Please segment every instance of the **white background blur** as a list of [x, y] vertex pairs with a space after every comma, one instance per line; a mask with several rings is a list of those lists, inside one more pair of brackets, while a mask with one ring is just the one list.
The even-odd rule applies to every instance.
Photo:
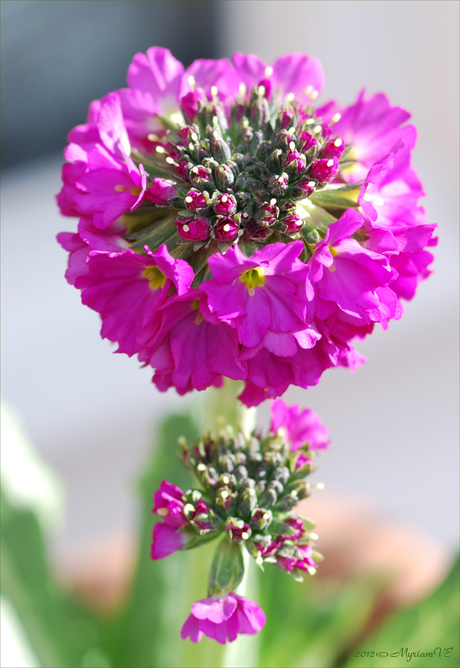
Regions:
[[[300, 50], [322, 60], [327, 86], [321, 99], [332, 97], [349, 104], [364, 85], [371, 92], [386, 91], [393, 103], [411, 111], [420, 136], [413, 161], [426, 187], [426, 206], [430, 221], [439, 223], [440, 244], [436, 250], [435, 274], [420, 287], [416, 299], [408, 305], [402, 320], [391, 324], [387, 332], [377, 330], [359, 349], [368, 356], [369, 362], [353, 376], [345, 370], [327, 371], [318, 387], [305, 391], [292, 388], [284, 399], [315, 409], [330, 429], [332, 447], [324, 457], [319, 479], [333, 492], [356, 495], [394, 519], [413, 524], [450, 549], [454, 547], [457, 533], [458, 287], [458, 2], [348, 2], [256, 1], [217, 2], [219, 15], [215, 25], [216, 57], [230, 56], [233, 51], [254, 52], [270, 62], [282, 54]], [[114, 530], [132, 531], [136, 519], [135, 479], [153, 435], [153, 427], [169, 410], [187, 407], [194, 399], [159, 393], [150, 382], [151, 373], [133, 359], [111, 354], [112, 345], [100, 339], [98, 315], [80, 304], [79, 292], [65, 283], [66, 253], [56, 244], [55, 235], [61, 230], [76, 230], [76, 220], [60, 218], [53, 196], [60, 190], [60, 155], [53, 155], [4, 169], [2, 182], [3, 396], [19, 413], [34, 444], [62, 476], [67, 487], [66, 520], [56, 540], [59, 550]], [[268, 426], [268, 404], [259, 410], [259, 423]], [[121, 1], [94, 4], [130, 5]], [[85, 3], [79, 3], [84, 21]], [[34, 59], [32, 50], [22, 57]]]

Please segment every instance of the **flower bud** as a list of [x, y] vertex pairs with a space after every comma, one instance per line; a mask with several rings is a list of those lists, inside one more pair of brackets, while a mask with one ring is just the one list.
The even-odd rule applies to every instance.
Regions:
[[338, 171], [338, 167], [339, 161], [337, 157], [329, 159], [321, 159], [314, 162], [311, 168], [310, 176], [318, 181], [318, 182], [323, 183], [332, 181], [335, 177]]
[[285, 166], [285, 170], [290, 176], [294, 177], [298, 177], [305, 171], [306, 167], [306, 159], [304, 155], [295, 150], [291, 150], [288, 154], [286, 158]]
[[257, 504], [257, 495], [254, 489], [249, 488], [243, 491], [240, 495], [240, 499], [238, 507], [238, 511], [241, 516], [246, 517], [250, 516]]
[[268, 158], [267, 162], [268, 166], [271, 171], [280, 171], [282, 167], [283, 161], [283, 151], [278, 148], [272, 152]]
[[293, 199], [299, 199], [308, 198], [314, 191], [316, 186], [316, 182], [311, 180], [306, 181], [301, 181], [295, 185], [292, 191], [292, 195]]
[[220, 191], [224, 191], [231, 186], [234, 182], [234, 175], [232, 170], [226, 165], [219, 165], [216, 169], [215, 173], [215, 177], [217, 186]]
[[220, 220], [216, 226], [214, 232], [215, 236], [219, 242], [231, 242], [235, 240], [238, 236], [239, 226], [237, 222], [231, 218], [227, 217]]
[[220, 163], [230, 160], [231, 156], [231, 152], [229, 147], [227, 143], [223, 139], [218, 137], [212, 141], [212, 152], [215, 159]]
[[262, 86], [264, 89], [263, 96], [268, 100], [270, 100], [272, 93], [272, 84], [270, 79], [265, 78], [261, 80], [258, 84], [258, 90], [262, 90], [261, 89]]
[[232, 517], [228, 519], [225, 529], [231, 541], [238, 544], [246, 540], [250, 537], [252, 532], [248, 524], [247, 524], [240, 519]]
[[299, 147], [302, 152], [305, 153], [313, 147], [315, 147], [318, 143], [317, 139], [311, 133], [304, 131], [299, 139]]
[[339, 137], [334, 140], [327, 143], [322, 149], [320, 155], [321, 158], [326, 159], [336, 158], [340, 159], [344, 153], [345, 147], [345, 142]]
[[285, 171], [280, 175], [276, 174], [271, 177], [268, 184], [268, 189], [271, 193], [277, 197], [281, 197], [287, 192], [289, 185], [289, 178], [287, 173]]
[[280, 113], [279, 118], [281, 126], [281, 129], [285, 129], [291, 127], [295, 118], [295, 114], [294, 111], [290, 110], [284, 110]]
[[202, 166], [195, 166], [190, 169], [188, 174], [189, 178], [193, 185], [198, 186], [206, 186], [212, 183], [212, 174], [210, 169], [206, 167]]
[[176, 220], [174, 223], [176, 226], [179, 236], [183, 239], [190, 241], [199, 241], [209, 239], [209, 222], [207, 218], [203, 217], [198, 218], [194, 218], [182, 220]]
[[192, 189], [187, 194], [184, 200], [184, 203], [187, 209], [195, 213], [201, 213], [208, 205], [205, 197], [202, 192], [198, 192]]
[[237, 203], [235, 198], [233, 195], [225, 193], [218, 193], [217, 190], [214, 194], [212, 205], [216, 214], [223, 216], [230, 216], [236, 211], [237, 207]]
[[251, 520], [251, 524], [254, 530], [261, 530], [267, 528], [271, 524], [273, 517], [272, 513], [270, 510], [262, 508], [255, 508], [252, 514]]
[[273, 486], [270, 484], [267, 488], [259, 498], [259, 503], [265, 507], [270, 508], [276, 504], [278, 497], [277, 493]]
[[161, 206], [167, 206], [169, 200], [177, 195], [177, 188], [170, 182], [161, 178], [154, 178], [150, 189], [146, 192], [145, 197], [147, 200]]
[[205, 101], [202, 93], [198, 90], [193, 90], [195, 91], [191, 91], [181, 98], [180, 102], [182, 110], [186, 119], [189, 123], [193, 122]]
[[273, 204], [265, 202], [260, 208], [257, 212], [255, 216], [255, 220], [260, 224], [267, 227], [275, 223], [277, 219], [279, 214], [279, 210], [277, 206]]
[[291, 214], [282, 220], [285, 226], [284, 232], [290, 235], [297, 234], [304, 225], [304, 221], [296, 214]]

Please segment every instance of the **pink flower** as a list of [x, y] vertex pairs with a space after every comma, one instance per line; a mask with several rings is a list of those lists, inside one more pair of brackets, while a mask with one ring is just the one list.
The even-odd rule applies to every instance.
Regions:
[[164, 480], [154, 496], [154, 505], [153, 512], [160, 516], [164, 521], [164, 523], [157, 523], [154, 528], [153, 535], [153, 540], [151, 548], [151, 558], [155, 560], [163, 558], [182, 548], [185, 545], [189, 538], [187, 534], [177, 530], [186, 525], [188, 522], [183, 513], [185, 503], [182, 501], [183, 493], [181, 489]]
[[183, 639], [190, 637], [191, 642], [198, 643], [202, 638], [203, 634], [223, 644], [234, 641], [239, 634], [254, 634], [261, 630], [265, 624], [265, 614], [256, 603], [232, 593], [221, 596], [212, 596], [196, 602], [192, 606], [190, 615], [184, 624], [181, 633]]
[[303, 100], [306, 95], [305, 91], [310, 87], [310, 91], [321, 91], [324, 85], [324, 76], [321, 64], [318, 60], [299, 53], [295, 53], [280, 57], [274, 62], [272, 67], [268, 67], [266, 63], [254, 54], [246, 55], [237, 52], [232, 59], [238, 79], [246, 85], [248, 89], [262, 81], [269, 80], [272, 87], [279, 90], [279, 97], [283, 98], [290, 93], [294, 94], [297, 100]]
[[66, 158], [74, 163], [65, 165], [62, 171], [64, 186], [57, 199], [62, 211], [65, 215], [80, 215], [93, 218], [95, 226], [102, 229], [110, 225], [128, 211], [133, 211], [142, 204], [147, 188], [147, 177], [142, 164], [136, 166], [126, 153], [121, 160], [100, 144], [90, 145], [85, 149], [75, 144], [70, 144], [65, 151]]
[[[296, 295], [298, 285], [306, 280], [308, 270], [306, 266], [297, 259], [303, 248], [302, 242], [294, 242], [288, 245], [277, 243], [258, 251], [250, 258], [246, 257], [239, 248], [229, 249], [225, 255], [215, 254], [208, 261], [214, 278], [202, 284], [201, 289], [207, 296], [207, 307], [216, 321], [228, 323], [237, 330], [239, 342], [248, 348], [254, 348], [262, 344], [269, 348], [280, 349], [289, 344], [293, 334], [307, 330], [305, 319], [306, 304]], [[287, 340], [276, 336], [286, 334]]]
[[346, 178], [352, 182], [358, 181], [365, 178], [372, 165], [402, 145], [412, 149], [415, 145], [416, 133], [415, 127], [411, 125], [401, 125], [410, 118], [410, 114], [402, 108], [392, 107], [390, 102], [384, 94], [379, 93], [366, 100], [362, 90], [356, 103], [340, 111], [341, 117], [334, 127], [334, 131], [348, 144], [352, 144], [352, 150], [348, 157], [358, 162], [346, 172]]
[[330, 442], [327, 438], [328, 434], [327, 428], [321, 424], [321, 421], [315, 412], [309, 409], [302, 410], [299, 405], [288, 407], [282, 399], [272, 402], [271, 407], [272, 420], [271, 425], [271, 431], [275, 433], [281, 428], [285, 430], [285, 437], [289, 444], [292, 450], [296, 450], [307, 443], [311, 450], [319, 449], [326, 449]]
[[160, 523], [155, 524], [153, 532], [153, 541], [151, 547], [151, 558], [154, 560], [162, 559], [183, 548], [189, 540], [189, 535], [176, 529], [168, 524], [158, 522]]
[[102, 322], [101, 337], [120, 343], [117, 352], [133, 355], [141, 351], [142, 345], [138, 338], [146, 314], [153, 309], [158, 309], [173, 287], [179, 296], [186, 293], [193, 279], [193, 271], [186, 261], [173, 259], [163, 244], [154, 254], [146, 247], [144, 256], [128, 249], [116, 252], [91, 251], [87, 259], [87, 271], [75, 281], [76, 287], [82, 289], [82, 302], [101, 314]]
[[152, 511], [164, 519], [165, 524], [176, 529], [188, 523], [183, 513], [184, 503], [182, 499], [183, 493], [181, 489], [166, 481], [162, 481], [159, 490], [156, 491], [154, 497], [154, 507]]
[[222, 383], [222, 375], [237, 380], [245, 379], [247, 374], [245, 366], [239, 359], [237, 338], [233, 329], [224, 323], [216, 325], [210, 323], [204, 318], [199, 291], [191, 290], [182, 297], [170, 298], [157, 310], [149, 312], [144, 320], [142, 329], [138, 335], [144, 349], [139, 356], [140, 360], [150, 365], [157, 370], [153, 380], [162, 391], [174, 385], [181, 394], [195, 389], [202, 390], [216, 383]]
[[[314, 254], [309, 264], [310, 272], [309, 277], [315, 287], [315, 312], [318, 318], [325, 320], [339, 309], [341, 313], [365, 324], [394, 317], [395, 311], [391, 306], [391, 299], [385, 289], [397, 275], [390, 266], [387, 258], [380, 254], [367, 250], [352, 237], [353, 233], [363, 225], [364, 221], [360, 214], [352, 209], [348, 209], [339, 220], [329, 226], [325, 238], [316, 245]], [[382, 307], [389, 306], [391, 313], [383, 312]]]

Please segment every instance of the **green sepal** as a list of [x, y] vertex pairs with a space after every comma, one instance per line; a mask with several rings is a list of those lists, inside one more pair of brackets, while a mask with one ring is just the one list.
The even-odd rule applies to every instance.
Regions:
[[[324, 208], [344, 209], [353, 208], [358, 208], [360, 205], [354, 199], [347, 197], [345, 193], [341, 193], [334, 189], [323, 189], [311, 195], [310, 199], [314, 204]], [[358, 193], [360, 189], [356, 189]], [[348, 191], [351, 193], [355, 191]]]
[[240, 546], [230, 542], [226, 535], [217, 547], [210, 570], [208, 583], [209, 595], [219, 594], [234, 591], [241, 582], [244, 576], [244, 564], [242, 550]]
[[131, 233], [130, 238], [134, 239], [134, 243], [129, 247], [134, 250], [142, 250], [146, 244], [154, 253], [163, 243], [167, 245], [169, 249], [174, 248], [180, 240], [180, 238], [174, 225], [172, 224], [176, 216], [174, 214], [168, 216], [159, 222], [144, 229]]
[[[336, 222], [337, 218], [329, 213], [323, 208], [319, 206], [313, 205], [310, 198], [308, 206], [303, 206], [304, 212], [302, 216], [305, 220], [308, 233], [308, 227], [315, 227], [322, 232], [326, 232], [328, 227], [331, 223]], [[305, 228], [302, 228], [301, 235]]]

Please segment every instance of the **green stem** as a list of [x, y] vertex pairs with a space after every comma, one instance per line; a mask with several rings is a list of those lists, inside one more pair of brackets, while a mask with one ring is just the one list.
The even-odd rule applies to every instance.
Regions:
[[222, 426], [222, 422], [231, 425], [236, 429], [243, 429], [244, 433], [249, 433], [255, 426], [256, 408], [247, 409], [237, 398], [243, 388], [243, 383], [240, 381], [234, 381], [226, 378], [222, 387], [218, 388], [211, 387], [206, 393], [206, 398], [203, 408], [203, 413], [201, 421], [202, 431], [210, 431], [215, 430]]
[[[257, 668], [259, 665], [259, 634], [253, 635], [240, 635], [234, 642], [230, 643], [225, 646], [222, 658], [222, 668]], [[257, 566], [245, 548], [243, 553], [244, 557], [245, 574], [241, 583], [238, 587], [235, 592], [238, 596], [245, 597], [253, 600], [257, 600], [258, 580]]]

